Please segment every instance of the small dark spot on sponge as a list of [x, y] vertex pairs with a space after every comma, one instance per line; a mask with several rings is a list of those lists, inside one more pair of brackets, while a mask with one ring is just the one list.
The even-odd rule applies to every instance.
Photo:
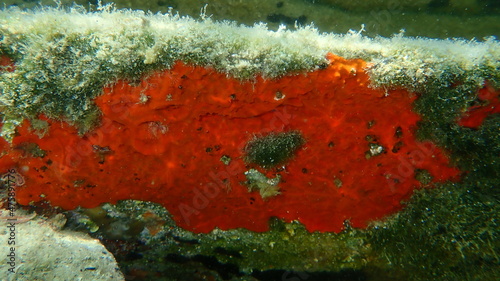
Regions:
[[271, 133], [267, 135], [259, 137], [256, 137], [247, 143], [244, 149], [246, 162], [259, 165], [260, 166], [267, 169], [283, 164], [291, 159], [295, 153], [305, 142], [305, 140], [299, 131], [288, 131], [290, 132]]

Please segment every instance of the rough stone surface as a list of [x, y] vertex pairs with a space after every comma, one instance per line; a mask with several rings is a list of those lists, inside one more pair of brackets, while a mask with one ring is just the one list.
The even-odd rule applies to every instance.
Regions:
[[81, 233], [57, 230], [56, 222], [51, 223], [43, 219], [39, 218], [15, 225], [15, 252], [16, 258], [15, 273], [9, 272], [10, 265], [6, 263], [5, 257], [10, 253], [10, 246], [7, 241], [10, 231], [7, 227], [6, 219], [4, 217], [0, 223], [0, 238], [2, 242], [0, 249], [2, 260], [0, 264], [0, 280], [95, 280], [125, 280], [114, 258], [99, 241]]

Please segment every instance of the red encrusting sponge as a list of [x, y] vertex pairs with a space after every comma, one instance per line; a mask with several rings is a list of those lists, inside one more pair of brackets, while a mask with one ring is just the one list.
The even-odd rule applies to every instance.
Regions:
[[477, 97], [477, 104], [474, 105], [468, 108], [466, 112], [459, 118], [458, 123], [460, 126], [477, 129], [483, 122], [486, 117], [492, 114], [500, 113], [500, 101], [499, 94], [490, 84], [486, 83], [484, 87], [479, 90]]
[[[190, 66], [178, 61], [172, 68], [150, 76], [138, 84], [120, 81], [106, 88], [96, 102], [102, 112], [102, 125], [82, 137], [77, 135], [77, 130], [65, 123], [48, 120], [50, 127], [42, 138], [31, 130], [27, 121], [19, 128], [10, 149], [5, 143], [0, 163], [1, 170], [15, 168], [25, 178], [25, 184], [17, 189], [17, 201], [22, 204], [44, 200], [68, 210], [79, 206], [91, 208], [103, 203], [126, 199], [135, 199], [160, 203], [171, 212], [179, 226], [195, 232], [208, 232], [217, 227], [221, 229], [244, 228], [256, 231], [267, 231], [270, 217], [275, 216], [289, 221], [298, 220], [310, 231], [340, 231], [347, 219], [353, 227], [366, 227], [368, 223], [400, 210], [402, 200], [408, 199], [414, 189], [427, 184], [456, 178], [460, 171], [449, 166], [446, 156], [430, 142], [418, 142], [415, 137], [415, 126], [420, 117], [411, 110], [416, 96], [404, 90], [383, 90], [370, 88], [365, 62], [361, 60], [348, 60], [329, 54], [330, 63], [325, 69], [269, 80], [259, 77], [252, 81], [243, 82], [209, 68]], [[247, 142], [260, 136], [291, 131], [300, 133], [304, 141], [293, 157], [278, 167], [264, 168], [245, 162], [244, 150]], [[249, 192], [245, 172], [254, 168], [271, 180], [279, 177], [279, 195], [262, 199], [257, 191]]]

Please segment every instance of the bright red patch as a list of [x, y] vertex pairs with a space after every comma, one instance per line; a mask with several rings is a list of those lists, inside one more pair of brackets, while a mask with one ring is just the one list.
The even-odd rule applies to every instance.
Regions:
[[[383, 92], [368, 87], [369, 79], [364, 70], [366, 63], [361, 60], [347, 60], [331, 55], [331, 63], [326, 69], [269, 80], [258, 77], [252, 82], [242, 82], [210, 69], [177, 63], [172, 69], [151, 76], [134, 86], [123, 80], [106, 89], [96, 102], [103, 112], [102, 126], [80, 138], [75, 129], [64, 123], [49, 121], [50, 129], [42, 139], [28, 129], [28, 123], [23, 124], [14, 140], [13, 149], [0, 159], [0, 169], [16, 167], [27, 183], [18, 189], [18, 201], [24, 205], [32, 201], [49, 200], [55, 206], [72, 209], [80, 205], [87, 208], [123, 199], [136, 199], [161, 203], [170, 211], [180, 226], [196, 232], [207, 232], [216, 227], [226, 229], [242, 227], [256, 231], [267, 231], [270, 216], [301, 221], [311, 231], [340, 231], [346, 219], [355, 227], [365, 227], [369, 221], [377, 219], [401, 209], [400, 201], [408, 199], [414, 189], [421, 185], [415, 178], [415, 174], [427, 170], [436, 182], [456, 177], [458, 170], [447, 166], [448, 160], [433, 144], [416, 142], [414, 132], [419, 117], [411, 110], [415, 96], [403, 90]], [[256, 135], [291, 130], [301, 131], [307, 142], [284, 168], [267, 171], [244, 163], [242, 153], [246, 142]], [[257, 168], [271, 178], [281, 174], [281, 194], [263, 201], [258, 192], [248, 193], [244, 172], [251, 168]], [[37, 143], [46, 153], [44, 158], [27, 155], [25, 143]]]
[[470, 107], [459, 120], [458, 124], [465, 127], [474, 128], [478, 128], [483, 122], [486, 117], [492, 114], [496, 113], [500, 113], [500, 103], [499, 94], [491, 85], [487, 84], [478, 92], [478, 99], [480, 104]]

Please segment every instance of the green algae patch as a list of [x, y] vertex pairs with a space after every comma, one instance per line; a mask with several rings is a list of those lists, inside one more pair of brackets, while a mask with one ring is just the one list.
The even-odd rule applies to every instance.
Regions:
[[305, 140], [299, 131], [291, 131], [289, 132], [283, 132], [275, 133], [273, 132], [267, 135], [254, 138], [247, 143], [244, 149], [245, 155], [245, 162], [255, 164], [267, 169], [281, 165], [292, 159], [297, 150], [305, 143]]
[[388, 262], [385, 266], [385, 271], [402, 280], [494, 280], [496, 274], [500, 269], [500, 243], [497, 238], [499, 234], [500, 210], [499, 199], [494, 190], [496, 186], [484, 186], [479, 191], [477, 185], [470, 180], [463, 184], [449, 184], [432, 189], [418, 191], [409, 203], [404, 211], [392, 217], [384, 223], [377, 223], [369, 232], [369, 240], [378, 256], [385, 256]]

